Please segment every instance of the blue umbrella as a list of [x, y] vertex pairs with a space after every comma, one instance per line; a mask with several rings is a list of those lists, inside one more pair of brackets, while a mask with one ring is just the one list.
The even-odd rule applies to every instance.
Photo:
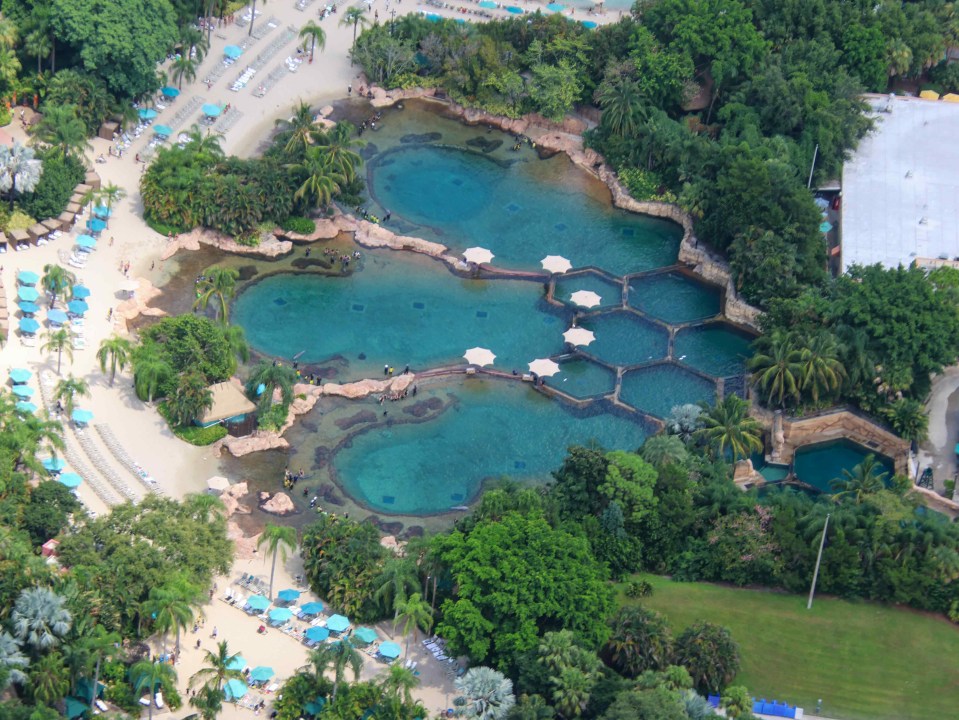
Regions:
[[56, 478], [60, 483], [69, 488], [77, 488], [82, 483], [82, 479], [78, 474], [70, 472], [71, 473], [63, 473]]
[[77, 408], [73, 410], [71, 416], [74, 422], [80, 424], [88, 424], [93, 419], [94, 415], [91, 411]]
[[269, 607], [270, 603], [269, 599], [261, 595], [253, 595], [248, 598], [247, 603], [248, 606], [257, 611], [264, 611]]
[[101, 232], [107, 227], [107, 223], [103, 220], [98, 218], [94, 218], [87, 221], [87, 228], [91, 230], [92, 232], [97, 233]]
[[37, 407], [34, 403], [27, 401], [18, 401], [16, 404], [16, 411], [24, 413], [29, 413], [31, 414], [36, 412]]
[[327, 619], [327, 628], [332, 632], [343, 632], [349, 627], [350, 623], [349, 619], [346, 617], [338, 614], [334, 614]]
[[57, 473], [63, 470], [66, 465], [65, 461], [60, 458], [51, 457], [43, 460], [42, 463], [43, 467], [50, 472]]
[[287, 608], [274, 608], [269, 613], [269, 619], [271, 623], [275, 623], [277, 624], [285, 622], [292, 618], [292, 611]]
[[218, 105], [209, 103], [202, 106], [202, 112], [208, 117], [217, 117], [221, 114], [222, 108]]
[[310, 627], [305, 632], [305, 638], [311, 642], [323, 642], [329, 637], [330, 632], [327, 628], [321, 627]]
[[153, 119], [157, 117], [158, 113], [157, 111], [151, 108], [143, 108], [139, 110], [139, 117], [144, 120], [149, 120]]
[[555, 12], [559, 12], [565, 9], [565, 6], [559, 3], [551, 2], [546, 7], [548, 11]]
[[33, 314], [39, 311], [39, 306], [32, 302], [24, 301], [20, 301], [18, 304], [19, 309], [26, 314]]
[[24, 285], [34, 285], [40, 280], [39, 275], [35, 272], [26, 270], [24, 271], [20, 271], [17, 276], [18, 282]]
[[256, 394], [257, 396], [262, 395], [265, 391], [266, 387], [264, 383], [259, 383], [256, 389]]
[[180, 94], [180, 90], [176, 88], [170, 86], [166, 86], [161, 89], [161, 93], [166, 97], [171, 98], [176, 98]]
[[374, 642], [377, 638], [376, 632], [371, 628], [365, 627], [361, 627], [354, 630], [353, 636], [363, 642], [368, 644]]
[[597, 27], [597, 23], [592, 21], [583, 21], [582, 24], [584, 28], [589, 29], [594, 29]]
[[236, 59], [241, 56], [243, 52], [242, 48], [236, 45], [228, 45], [224, 47], [224, 55], [229, 58]]
[[257, 682], [266, 682], [274, 676], [273, 668], [268, 666], [258, 666], [252, 670], [249, 675], [250, 680]]
[[153, 127], [155, 134], [166, 137], [172, 134], [172, 130], [170, 127], [163, 125], [158, 125]]
[[22, 318], [19, 322], [19, 327], [22, 333], [33, 334], [39, 330], [40, 326], [39, 322], [32, 318]]
[[246, 684], [239, 680], [235, 679], [231, 679], [224, 685], [224, 692], [225, 698], [229, 701], [234, 701], [239, 699], [246, 695], [248, 690]]
[[433, 13], [426, 13], [425, 17], [428, 21], [433, 22], [438, 22], [443, 18], [439, 14]]
[[309, 602], [301, 606], [301, 612], [306, 615], [316, 615], [322, 612], [324, 608], [323, 604], [320, 602]]
[[281, 601], [286, 602], [293, 602], [297, 600], [300, 596], [300, 591], [293, 589], [285, 589], [278, 592], [278, 597]]
[[88, 235], [82, 235], [78, 237], [76, 244], [80, 249], [89, 252], [96, 248], [96, 239]]
[[91, 294], [90, 289], [82, 285], [75, 285], [72, 290], [72, 294], [73, 298], [78, 299], [83, 299], [88, 298]]
[[824, 234], [827, 233], [833, 229], [833, 225], [827, 221], [823, 221], [820, 226], [820, 232]]
[[15, 384], [21, 384], [27, 382], [32, 376], [32, 372], [24, 368], [15, 368], [10, 371], [9, 375]]
[[112, 211], [108, 206], [99, 205], [94, 208], [93, 212], [95, 216], [102, 218], [108, 218], [112, 215]]
[[31, 302], [36, 302], [39, 298], [39, 293], [34, 287], [20, 286], [17, 291], [18, 299]]
[[525, 11], [521, 8], [516, 6], [507, 6], [505, 9], [512, 14], [521, 14]]
[[379, 654], [385, 658], [392, 659], [399, 657], [401, 649], [398, 643], [386, 641], [380, 644], [379, 649]]
[[31, 398], [34, 394], [34, 389], [29, 386], [21, 384], [13, 386], [12, 390], [13, 394], [20, 398]]
[[88, 304], [82, 300], [72, 300], [67, 305], [69, 313], [76, 315], [84, 315], [89, 309]]
[[47, 317], [48, 321], [53, 324], [58, 325], [68, 322], [67, 314], [63, 310], [57, 309], [48, 310]]
[[498, 7], [497, 3], [492, 0], [483, 0], [479, 3], [479, 7], [486, 9], [494, 9]]
[[230, 670], [241, 671], [248, 665], [244, 658], [240, 655], [236, 655], [227, 664], [227, 668]]

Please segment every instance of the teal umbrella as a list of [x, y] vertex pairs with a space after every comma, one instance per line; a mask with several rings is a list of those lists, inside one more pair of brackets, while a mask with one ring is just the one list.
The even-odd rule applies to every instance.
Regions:
[[12, 389], [13, 394], [20, 398], [31, 398], [35, 392], [33, 388], [27, 385], [20, 384], [18, 385], [14, 385]]
[[40, 326], [38, 321], [32, 318], [21, 318], [19, 322], [19, 327], [22, 332], [28, 334], [34, 334], [38, 331]]
[[112, 215], [112, 211], [109, 207], [101, 205], [97, 205], [93, 210], [94, 216], [101, 218], [108, 218]]
[[18, 272], [17, 279], [20, 284], [32, 286], [36, 284], [40, 278], [36, 272], [27, 270]]
[[249, 675], [250, 680], [257, 682], [266, 682], [274, 676], [274, 671], [272, 667], [266, 666], [258, 666], [252, 670]]
[[225, 698], [229, 701], [234, 701], [239, 699], [246, 695], [248, 690], [246, 684], [239, 680], [235, 679], [231, 679], [224, 685], [224, 692]]
[[69, 312], [75, 315], [84, 315], [89, 309], [88, 304], [82, 300], [73, 300], [68, 303], [67, 307]]
[[309, 602], [301, 606], [301, 612], [306, 615], [316, 615], [322, 612], [324, 608], [323, 603], [319, 602]]
[[81, 285], [75, 285], [72, 290], [72, 297], [75, 299], [85, 299], [90, 297], [91, 293], [90, 289], [85, 286]]
[[292, 618], [292, 611], [287, 608], [274, 608], [269, 613], [269, 619], [271, 623], [279, 624], [287, 621]]
[[94, 415], [91, 411], [78, 408], [73, 410], [71, 417], [74, 422], [80, 424], [88, 424], [93, 419]]
[[525, 11], [521, 8], [516, 6], [507, 6], [505, 9], [512, 14], [521, 14]]
[[269, 599], [261, 595], [251, 595], [247, 601], [247, 605], [254, 610], [262, 612], [268, 608], [270, 604]]
[[368, 644], [376, 641], [377, 637], [375, 630], [367, 627], [361, 627], [354, 630], [353, 636], [364, 643]]
[[17, 291], [18, 299], [30, 302], [36, 302], [39, 298], [39, 293], [35, 287], [20, 286]]
[[392, 642], [382, 642], [379, 647], [379, 654], [386, 659], [395, 659], [400, 656], [401, 650], [399, 644]]
[[95, 247], [97, 242], [96, 238], [88, 234], [80, 234], [75, 241], [78, 246], [86, 248], [88, 247], [91, 248]]
[[37, 407], [34, 403], [27, 401], [18, 401], [16, 404], [16, 411], [23, 413], [27, 413], [31, 414], [36, 413]]
[[19, 309], [25, 314], [33, 314], [39, 311], [39, 306], [32, 302], [24, 301], [19, 301], [18, 304]]
[[559, 3], [551, 2], [546, 7], [548, 11], [555, 12], [560, 12], [565, 9], [565, 6]]
[[827, 221], [821, 223], [819, 228], [821, 233], [825, 234], [829, 232], [833, 229], [833, 225]]
[[166, 97], [171, 98], [176, 98], [180, 94], [180, 90], [176, 88], [170, 86], [166, 86], [161, 89], [161, 93]]
[[143, 108], [139, 110], [139, 117], [144, 120], [151, 120], [157, 117], [158, 113], [155, 109], [149, 108]]
[[237, 59], [241, 56], [243, 52], [242, 48], [236, 45], [228, 45], [224, 47], [224, 55], [229, 58], [233, 59]]
[[247, 666], [247, 663], [241, 655], [236, 655], [227, 665], [228, 670], [241, 671]]
[[163, 125], [156, 125], [153, 129], [156, 134], [164, 137], [168, 137], [172, 134], [172, 130], [170, 127]]
[[300, 591], [293, 589], [284, 589], [279, 592], [278, 595], [279, 600], [286, 602], [293, 602], [297, 600], [300, 596]]
[[77, 488], [82, 482], [82, 478], [78, 474], [70, 472], [72, 473], [61, 473], [57, 479], [63, 485], [71, 489]]
[[66, 465], [65, 461], [63, 459], [54, 457], [43, 459], [42, 464], [45, 469], [53, 473], [58, 473], [63, 470]]
[[205, 116], [213, 118], [217, 117], [222, 113], [222, 108], [218, 105], [210, 103], [202, 105], [202, 111]]
[[486, 9], [494, 9], [498, 7], [497, 3], [492, 0], [483, 0], [479, 3], [479, 7]]
[[50, 323], [56, 325], [61, 325], [67, 322], [68, 320], [67, 314], [60, 309], [53, 309], [48, 311], [47, 318]]
[[13, 368], [9, 374], [14, 383], [19, 384], [27, 382], [32, 376], [32, 372], [24, 368]]
[[304, 634], [307, 640], [313, 642], [323, 642], [330, 636], [330, 632], [327, 628], [315, 626], [307, 629]]
[[93, 218], [87, 222], [87, 228], [94, 233], [100, 233], [107, 227], [107, 223], [103, 220], [97, 218]]
[[589, 29], [594, 29], [597, 27], [597, 23], [596, 23], [592, 21], [583, 21], [582, 24], [584, 28]]
[[327, 619], [327, 628], [332, 632], [340, 633], [348, 629], [350, 622], [348, 618], [338, 614], [334, 614]]

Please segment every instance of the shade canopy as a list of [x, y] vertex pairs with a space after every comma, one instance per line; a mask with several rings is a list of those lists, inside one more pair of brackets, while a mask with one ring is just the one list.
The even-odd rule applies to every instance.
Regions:
[[75, 299], [84, 299], [90, 297], [91, 293], [91, 290], [85, 286], [81, 285], [75, 285], [72, 290], [72, 297]]
[[180, 94], [180, 90], [176, 88], [170, 86], [166, 86], [161, 89], [161, 93], [166, 97], [171, 98], [175, 98]]
[[17, 278], [18, 282], [24, 285], [35, 285], [39, 281], [40, 277], [36, 272], [27, 270], [18, 272]]
[[27, 382], [32, 376], [32, 372], [24, 368], [15, 368], [10, 371], [9, 375], [13, 382], [19, 384]]
[[547, 255], [541, 262], [542, 268], [551, 273], [564, 273], [569, 271], [572, 267], [572, 263], [565, 257], [557, 255]]
[[490, 250], [480, 247], [471, 247], [463, 252], [463, 257], [469, 262], [480, 264], [489, 263], [495, 256]]
[[153, 129], [156, 134], [165, 137], [167, 137], [172, 134], [173, 130], [169, 127], [164, 125], [156, 125]]
[[246, 668], [248, 663], [241, 655], [237, 654], [227, 663], [228, 670], [241, 671]]
[[350, 622], [348, 618], [342, 615], [334, 614], [327, 619], [327, 628], [332, 632], [342, 632], [348, 629]]
[[401, 649], [398, 643], [388, 641], [380, 644], [379, 649], [379, 654], [385, 658], [392, 659], [399, 657]]
[[253, 595], [248, 598], [247, 603], [248, 606], [255, 610], [260, 611], [266, 610], [270, 604], [270, 600], [264, 596], [260, 595]]
[[241, 56], [243, 52], [242, 48], [236, 45], [226, 45], [223, 51], [225, 56], [232, 59], [235, 59]]
[[84, 234], [77, 237], [76, 241], [76, 245], [83, 250], [93, 250], [96, 246], [97, 242], [95, 238], [89, 235]]
[[278, 597], [281, 601], [286, 602], [293, 602], [297, 600], [301, 595], [300, 591], [293, 589], [285, 589], [278, 592]]
[[81, 424], [86, 424], [93, 420], [94, 415], [92, 411], [78, 408], [73, 410], [71, 417], [74, 422]]
[[287, 608], [274, 608], [269, 613], [269, 620], [273, 623], [282, 623], [292, 619], [292, 611]]
[[228, 478], [221, 476], [212, 476], [207, 481], [207, 489], [217, 492], [222, 492], [229, 488], [230, 484]]
[[559, 372], [560, 369], [558, 364], [553, 360], [546, 358], [537, 359], [529, 363], [528, 365], [530, 372], [534, 373], [540, 376], [547, 377], [554, 375]]
[[516, 14], [521, 14], [525, 11], [523, 9], [517, 6], [506, 6], [507, 13]]
[[21, 318], [19, 322], [19, 327], [22, 333], [33, 334], [39, 330], [40, 326], [39, 322], [32, 318]]
[[580, 290], [571, 294], [570, 299], [573, 303], [584, 307], [591, 308], [601, 304], [602, 298], [595, 292], [587, 290]]
[[75, 473], [70, 472], [60, 474], [57, 479], [60, 483], [69, 488], [75, 488], [82, 484], [82, 477]]
[[33, 388], [27, 385], [19, 384], [13, 386], [12, 390], [13, 394], [19, 398], [31, 398], [35, 392]]
[[467, 350], [464, 356], [468, 363], [479, 366], [492, 365], [496, 357], [494, 353], [488, 349], [480, 347], [475, 347]]
[[827, 221], [821, 223], [819, 228], [821, 233], [828, 233], [833, 229], [833, 225]]
[[141, 108], [138, 113], [140, 118], [144, 120], [151, 120], [157, 117], [158, 113], [155, 109], [149, 108]]
[[947, 93], [941, 97], [942, 101], [954, 103], [959, 103], [959, 94], [951, 93]]
[[372, 628], [366, 627], [361, 627], [354, 630], [353, 636], [363, 642], [368, 644], [376, 641], [377, 637], [377, 633]]
[[103, 205], [99, 205], [93, 208], [93, 214], [97, 217], [105, 219], [110, 217], [112, 214], [112, 210], [108, 207]]
[[47, 318], [49, 322], [58, 325], [68, 322], [67, 314], [62, 309], [53, 309], [48, 311]]
[[221, 114], [222, 110], [220, 106], [212, 103], [207, 103], [202, 106], [202, 111], [206, 117], [217, 117]]
[[87, 228], [94, 233], [98, 233], [103, 231], [107, 227], [107, 223], [103, 220], [98, 218], [93, 218], [87, 222]]
[[553, 3], [549, 3], [546, 7], [548, 11], [555, 12], [559, 12], [565, 9], [564, 5], [555, 2]]
[[329, 637], [330, 631], [324, 627], [310, 627], [305, 632], [305, 638], [311, 642], [323, 642]]
[[39, 306], [33, 302], [23, 301], [18, 302], [18, 306], [21, 311], [26, 314], [33, 314], [39, 311]]
[[89, 309], [88, 304], [82, 300], [71, 300], [67, 306], [69, 312], [76, 315], [84, 315]]
[[27, 286], [20, 286], [17, 291], [18, 299], [30, 302], [36, 302], [39, 298], [39, 293], [36, 288]]
[[15, 406], [17, 412], [26, 413], [30, 414], [35, 413], [38, 408], [34, 403], [27, 401], [18, 401]]
[[306, 615], [317, 615], [323, 611], [324, 607], [322, 602], [311, 602], [303, 604], [300, 608], [301, 612]]
[[60, 472], [67, 465], [63, 459], [55, 457], [43, 459], [42, 464], [45, 469], [51, 472]]
[[596, 339], [593, 332], [581, 327], [573, 327], [564, 332], [563, 335], [566, 342], [575, 345], [587, 346]]
[[268, 666], [258, 666], [252, 670], [249, 675], [250, 680], [257, 682], [265, 682], [271, 679], [275, 675], [273, 668]]
[[224, 684], [224, 695], [227, 700], [230, 701], [238, 700], [246, 695], [248, 691], [246, 684], [237, 679], [231, 679]]
[[498, 6], [498, 4], [492, 0], [483, 0], [479, 3], [479, 7], [486, 9], [496, 9]]

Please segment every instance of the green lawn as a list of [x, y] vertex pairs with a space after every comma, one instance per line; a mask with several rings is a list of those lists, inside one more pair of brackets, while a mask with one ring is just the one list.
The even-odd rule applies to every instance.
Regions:
[[697, 619], [728, 626], [741, 649], [742, 669], [735, 682], [746, 685], [754, 696], [787, 701], [814, 713], [817, 698], [823, 698], [823, 716], [853, 720], [936, 720], [959, 717], [959, 628], [942, 618], [865, 603], [817, 598], [811, 611], [806, 610], [806, 597], [698, 583], [680, 583], [657, 577], [647, 578], [655, 587], [653, 596], [636, 601], [620, 596], [624, 602], [640, 602], [664, 614], [676, 635]]

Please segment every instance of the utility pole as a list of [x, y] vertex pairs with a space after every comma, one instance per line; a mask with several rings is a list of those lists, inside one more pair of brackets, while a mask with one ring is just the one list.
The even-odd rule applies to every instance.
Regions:
[[811, 189], [811, 185], [813, 178], [814, 170], [818, 155], [819, 144], [817, 143], [815, 147], [814, 154], [807, 184], [807, 189]]
[[813, 577], [810, 589], [807, 605], [807, 610], [811, 609], [812, 605], [823, 553], [830, 516], [831, 515], [827, 513], [824, 525]]

